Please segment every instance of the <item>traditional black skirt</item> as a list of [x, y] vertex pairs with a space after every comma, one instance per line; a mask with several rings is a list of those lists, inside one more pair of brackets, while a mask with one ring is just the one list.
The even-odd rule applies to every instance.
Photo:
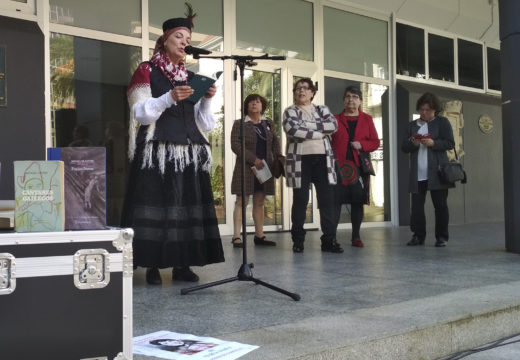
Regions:
[[134, 265], [138, 266], [163, 268], [172, 267], [199, 266], [225, 261], [214, 204], [209, 172], [203, 170], [199, 165], [197, 170], [193, 161], [204, 163], [208, 156], [207, 151], [200, 151], [195, 156], [191, 145], [189, 151], [192, 160], [181, 173], [175, 171], [174, 160], [166, 160], [164, 173], [160, 173], [157, 158], [158, 143], [153, 146], [153, 166], [142, 168], [144, 145], [137, 146], [136, 154], [132, 162], [122, 218], [122, 226], [134, 228], [133, 248], [134, 252]]

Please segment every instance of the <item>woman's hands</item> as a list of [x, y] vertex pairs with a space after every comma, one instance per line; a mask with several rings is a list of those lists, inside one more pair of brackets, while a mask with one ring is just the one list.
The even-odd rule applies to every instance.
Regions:
[[421, 144], [422, 144], [427, 147], [433, 147], [434, 145], [434, 140], [430, 138], [423, 138], [413, 137], [412, 136], [411, 141], [415, 147], [417, 147]]
[[179, 102], [186, 99], [191, 96], [194, 92], [194, 91], [191, 87], [187, 85], [182, 85], [184, 86], [177, 86], [169, 92], [172, 98], [175, 102]]
[[353, 141], [351, 142], [350, 143], [351, 147], [356, 150], [361, 150], [362, 148], [362, 146], [360, 142], [358, 141]]
[[[177, 86], [169, 92], [172, 98], [175, 102], [179, 102], [186, 99], [191, 96], [194, 92], [193, 88], [192, 88], [188, 85], [185, 85], [181, 86]], [[216, 86], [212, 85], [208, 90], [206, 94], [205, 93], [205, 98], [212, 98], [215, 94], [217, 90]]]
[[257, 158], [256, 159], [254, 164], [256, 168], [260, 170], [263, 169], [264, 165], [263, 161], [261, 159]]
[[213, 84], [208, 90], [206, 94], [205, 95], [206, 98], [212, 98], [215, 94], [217, 90], [216, 86]]
[[421, 142], [424, 146], [429, 147], [433, 147], [434, 145], [434, 141], [430, 138], [424, 138], [420, 140], [422, 141]]

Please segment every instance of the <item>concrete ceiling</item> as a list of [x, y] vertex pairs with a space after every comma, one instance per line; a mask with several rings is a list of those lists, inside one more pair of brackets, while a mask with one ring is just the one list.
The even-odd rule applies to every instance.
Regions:
[[348, 0], [350, 4], [355, 4], [367, 9], [371, 9], [388, 14], [395, 13], [396, 19], [417, 24], [432, 31], [438, 30], [455, 34], [465, 38], [485, 42], [488, 46], [499, 47], [499, 19], [498, 0]]

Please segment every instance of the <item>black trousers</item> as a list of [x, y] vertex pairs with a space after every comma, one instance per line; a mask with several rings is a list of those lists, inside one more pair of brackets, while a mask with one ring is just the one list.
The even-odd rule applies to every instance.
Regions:
[[[428, 190], [428, 181], [418, 181], [418, 193], [411, 193], [411, 216], [410, 227], [412, 232], [420, 239], [425, 239], [426, 235], [426, 219], [424, 207], [425, 204], [426, 194]], [[430, 190], [431, 197], [435, 210], [435, 235], [436, 239], [443, 238], [448, 241], [449, 237], [448, 229], [449, 219], [449, 212], [447, 204], [448, 189], [443, 189], [439, 190]]]
[[320, 224], [323, 234], [321, 238], [322, 243], [328, 244], [335, 238], [336, 234], [337, 224], [335, 220], [335, 185], [330, 185], [328, 179], [326, 161], [326, 156], [320, 154], [302, 155], [301, 178], [301, 188], [293, 188], [293, 202], [291, 212], [292, 227], [291, 232], [293, 242], [298, 243], [303, 243], [305, 239], [305, 235], [304, 224], [306, 216], [306, 211], [309, 200], [309, 187], [312, 182], [314, 185], [317, 197], [320, 216]]

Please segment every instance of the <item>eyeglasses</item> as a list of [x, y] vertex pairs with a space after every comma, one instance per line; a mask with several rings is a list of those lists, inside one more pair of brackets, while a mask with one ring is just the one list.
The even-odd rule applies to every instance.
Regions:
[[348, 95], [344, 97], [346, 98], [344, 99], [349, 99], [358, 100], [361, 98], [357, 95]]
[[305, 86], [300, 86], [302, 87], [296, 87], [294, 90], [295, 92], [304, 91], [310, 90], [310, 88]]

